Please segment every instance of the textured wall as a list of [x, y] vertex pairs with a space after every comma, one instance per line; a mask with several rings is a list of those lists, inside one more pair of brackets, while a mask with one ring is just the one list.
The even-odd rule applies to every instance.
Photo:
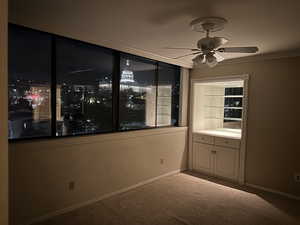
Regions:
[[294, 182], [293, 177], [295, 172], [300, 172], [299, 163], [297, 156], [300, 150], [297, 138], [299, 137], [299, 109], [300, 57], [286, 58], [243, 63], [219, 65], [212, 69], [204, 68], [191, 70], [191, 78], [197, 78], [213, 76], [219, 76], [249, 74], [249, 91], [247, 147], [245, 182], [300, 196], [300, 184]]
[[[98, 135], [85, 137], [66, 138], [54, 140], [32, 141], [10, 144], [11, 210], [11, 217], [13, 224], [22, 224], [49, 213], [74, 205], [98, 198], [104, 195], [170, 172], [186, 168], [187, 142], [187, 128], [166, 128]], [[68, 187], [70, 181], [75, 181], [75, 189], [71, 192]], [[160, 160], [164, 159], [163, 165]]]

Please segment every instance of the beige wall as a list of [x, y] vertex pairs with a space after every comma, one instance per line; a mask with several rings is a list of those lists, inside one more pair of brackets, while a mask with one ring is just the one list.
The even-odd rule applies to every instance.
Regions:
[[[46, 214], [94, 199], [98, 198], [104, 195], [170, 172], [186, 168], [187, 136], [187, 127], [175, 127], [173, 128], [165, 128], [109, 134], [51, 140], [39, 140], [10, 144], [11, 208], [11, 218], [13, 224], [23, 224]], [[68, 185], [70, 181], [75, 181], [75, 190], [69, 191]], [[164, 163], [160, 164], [163, 158]]]
[[299, 164], [299, 147], [297, 138], [299, 137], [299, 104], [300, 64], [300, 56], [293, 58], [286, 58], [244, 63], [235, 64], [219, 65], [212, 69], [204, 67], [200, 69], [195, 69], [191, 71], [191, 78], [198, 78], [208, 76], [218, 76], [250, 74], [249, 87], [249, 99], [247, 145], [246, 168], [245, 180], [249, 183], [300, 196], [300, 183], [294, 183], [293, 176], [296, 171], [300, 172]]
[[8, 225], [8, 169], [7, 134], [7, 0], [0, 0], [0, 225]]

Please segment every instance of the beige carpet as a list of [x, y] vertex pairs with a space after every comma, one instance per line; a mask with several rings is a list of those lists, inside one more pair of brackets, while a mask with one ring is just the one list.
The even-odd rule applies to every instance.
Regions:
[[[259, 192], [249, 189], [240, 190], [235, 188], [232, 184], [225, 182], [221, 182], [211, 179], [203, 179], [194, 174], [182, 173], [173, 176], [167, 177], [125, 193], [103, 200], [91, 205], [38, 224], [41, 225], [143, 225], [251, 225], [300, 225], [300, 202], [275, 195], [267, 193]], [[211, 182], [215, 181], [219, 183]]]

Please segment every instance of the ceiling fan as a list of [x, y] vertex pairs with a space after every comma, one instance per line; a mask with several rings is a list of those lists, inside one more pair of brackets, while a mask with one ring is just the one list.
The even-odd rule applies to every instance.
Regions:
[[176, 57], [173, 59], [177, 59], [188, 56], [195, 55], [193, 59], [194, 66], [198, 66], [203, 63], [208, 65], [209, 67], [213, 67], [217, 65], [221, 61], [225, 60], [219, 53], [255, 53], [258, 51], [258, 47], [220, 47], [229, 41], [224, 37], [210, 37], [210, 33], [222, 30], [224, 29], [224, 25], [228, 22], [224, 18], [214, 17], [206, 17], [202, 18], [199, 18], [192, 21], [190, 25], [194, 31], [201, 32], [205, 32], [207, 36], [201, 39], [197, 42], [197, 48], [167, 48], [170, 49], [177, 49], [188, 50], [192, 51], [192, 53]]

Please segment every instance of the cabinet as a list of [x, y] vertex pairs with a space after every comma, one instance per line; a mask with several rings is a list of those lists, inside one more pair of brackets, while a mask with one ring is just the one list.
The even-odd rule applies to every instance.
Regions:
[[214, 173], [215, 175], [223, 177], [234, 180], [238, 178], [238, 171], [239, 153], [238, 149], [234, 149], [225, 147], [221, 147], [215, 146], [214, 149], [215, 153], [214, 154]]
[[194, 142], [193, 145], [193, 169], [203, 171], [210, 174], [213, 173], [213, 158], [211, 153], [213, 150], [213, 146], [208, 144], [204, 144], [196, 142]]
[[233, 180], [238, 180], [239, 158], [239, 152], [240, 140], [227, 138], [223, 138], [204, 135], [198, 134], [193, 134], [193, 157], [192, 164], [193, 170], [206, 173], [207, 174], [222, 177]]

